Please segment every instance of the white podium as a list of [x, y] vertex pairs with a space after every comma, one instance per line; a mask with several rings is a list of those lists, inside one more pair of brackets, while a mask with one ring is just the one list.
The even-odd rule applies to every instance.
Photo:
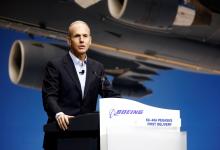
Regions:
[[147, 105], [134, 101], [126, 99], [116, 98], [105, 98], [100, 100], [100, 146], [101, 150], [187, 150], [187, 137], [186, 132], [181, 132], [180, 129], [181, 125], [180, 112], [179, 110], [175, 110], [159, 108]]

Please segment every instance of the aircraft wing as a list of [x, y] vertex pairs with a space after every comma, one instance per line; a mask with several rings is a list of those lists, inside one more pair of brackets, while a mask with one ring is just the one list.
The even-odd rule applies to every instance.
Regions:
[[[37, 89], [41, 89], [43, 78], [44, 68], [48, 61], [56, 57], [60, 57], [64, 56], [68, 52], [68, 48], [66, 45], [62, 45], [55, 43], [45, 43], [36, 41], [26, 40], [16, 40], [12, 45], [10, 54], [9, 59], [9, 75], [10, 79], [14, 84], [31, 88]], [[152, 93], [152, 90], [144, 86], [144, 81], [151, 81], [152, 75], [159, 75], [156, 73], [160, 70], [167, 70], [171, 68], [169, 68], [157, 65], [154, 65], [143, 61], [133, 60], [127, 57], [121, 56], [120, 55], [116, 56], [115, 53], [109, 54], [104, 53], [98, 50], [91, 49], [87, 52], [89, 57], [98, 61], [104, 64], [106, 74], [111, 75], [113, 88], [120, 93], [125, 96], [136, 97], [142, 97]]]
[[[37, 35], [59, 40], [66, 41], [66, 33], [68, 26], [72, 21], [80, 19], [88, 22], [92, 30], [93, 42], [91, 48], [91, 55], [97, 55], [93, 58], [98, 59], [103, 56], [106, 60], [104, 63], [107, 67], [107, 73], [114, 75], [116, 78], [112, 81], [115, 85], [117, 81], [125, 84], [129, 80], [132, 86], [136, 85], [140, 86], [143, 81], [149, 80], [151, 75], [156, 74], [156, 69], [169, 68], [173, 68], [202, 73], [216, 74], [220, 74], [220, 13], [217, 0], [210, 1], [200, 0], [192, 0], [188, 1], [182, 0], [171, 0], [167, 1], [155, 0], [151, 1], [139, 0], [138, 1], [132, 0], [99, 0], [95, 1], [83, 0], [77, 0], [73, 1], [67, 0], [40, 0], [36, 1], [32, 0], [22, 0], [18, 1], [10, 0], [3, 0], [0, 6], [0, 27], [17, 30], [29, 34], [31, 37]], [[127, 62], [125, 63], [113, 63], [115, 62]], [[45, 45], [39, 43], [36, 45]], [[123, 88], [128, 87], [126, 84]], [[109, 60], [115, 60], [114, 62]], [[122, 64], [126, 64], [124, 67]]]

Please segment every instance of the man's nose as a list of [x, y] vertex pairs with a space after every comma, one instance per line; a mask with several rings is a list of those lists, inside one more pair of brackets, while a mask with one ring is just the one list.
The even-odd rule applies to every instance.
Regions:
[[82, 36], [81, 35], [79, 41], [80, 39], [80, 43], [84, 42], [84, 37]]

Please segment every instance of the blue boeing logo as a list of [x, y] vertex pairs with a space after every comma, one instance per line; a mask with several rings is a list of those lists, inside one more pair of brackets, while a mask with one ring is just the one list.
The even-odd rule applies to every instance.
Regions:
[[124, 115], [130, 115], [139, 114], [143, 114], [143, 110], [128, 110], [124, 109], [120, 110], [119, 108], [119, 110], [111, 109], [109, 112], [109, 118], [112, 118], [113, 116]]

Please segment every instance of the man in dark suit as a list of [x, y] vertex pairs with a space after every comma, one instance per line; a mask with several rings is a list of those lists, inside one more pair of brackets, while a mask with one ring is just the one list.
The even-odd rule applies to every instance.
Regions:
[[[43, 102], [44, 108], [48, 115], [48, 123], [56, 120], [60, 128], [64, 131], [68, 129], [69, 121], [70, 118], [74, 118], [74, 116], [85, 113], [94, 112], [96, 109], [97, 98], [99, 93], [103, 97], [119, 97], [119, 94], [115, 93], [111, 88], [111, 86], [105, 86], [106, 80], [104, 82], [105, 77], [103, 65], [98, 62], [87, 57], [86, 53], [91, 43], [90, 27], [86, 23], [82, 21], [76, 21], [69, 25], [68, 36], [68, 45], [70, 46], [70, 50], [68, 54], [63, 57], [49, 62], [45, 69], [45, 77], [43, 81], [42, 92]], [[44, 140], [49, 140], [47, 139], [46, 134]], [[44, 142], [45, 147], [45, 141]]]

